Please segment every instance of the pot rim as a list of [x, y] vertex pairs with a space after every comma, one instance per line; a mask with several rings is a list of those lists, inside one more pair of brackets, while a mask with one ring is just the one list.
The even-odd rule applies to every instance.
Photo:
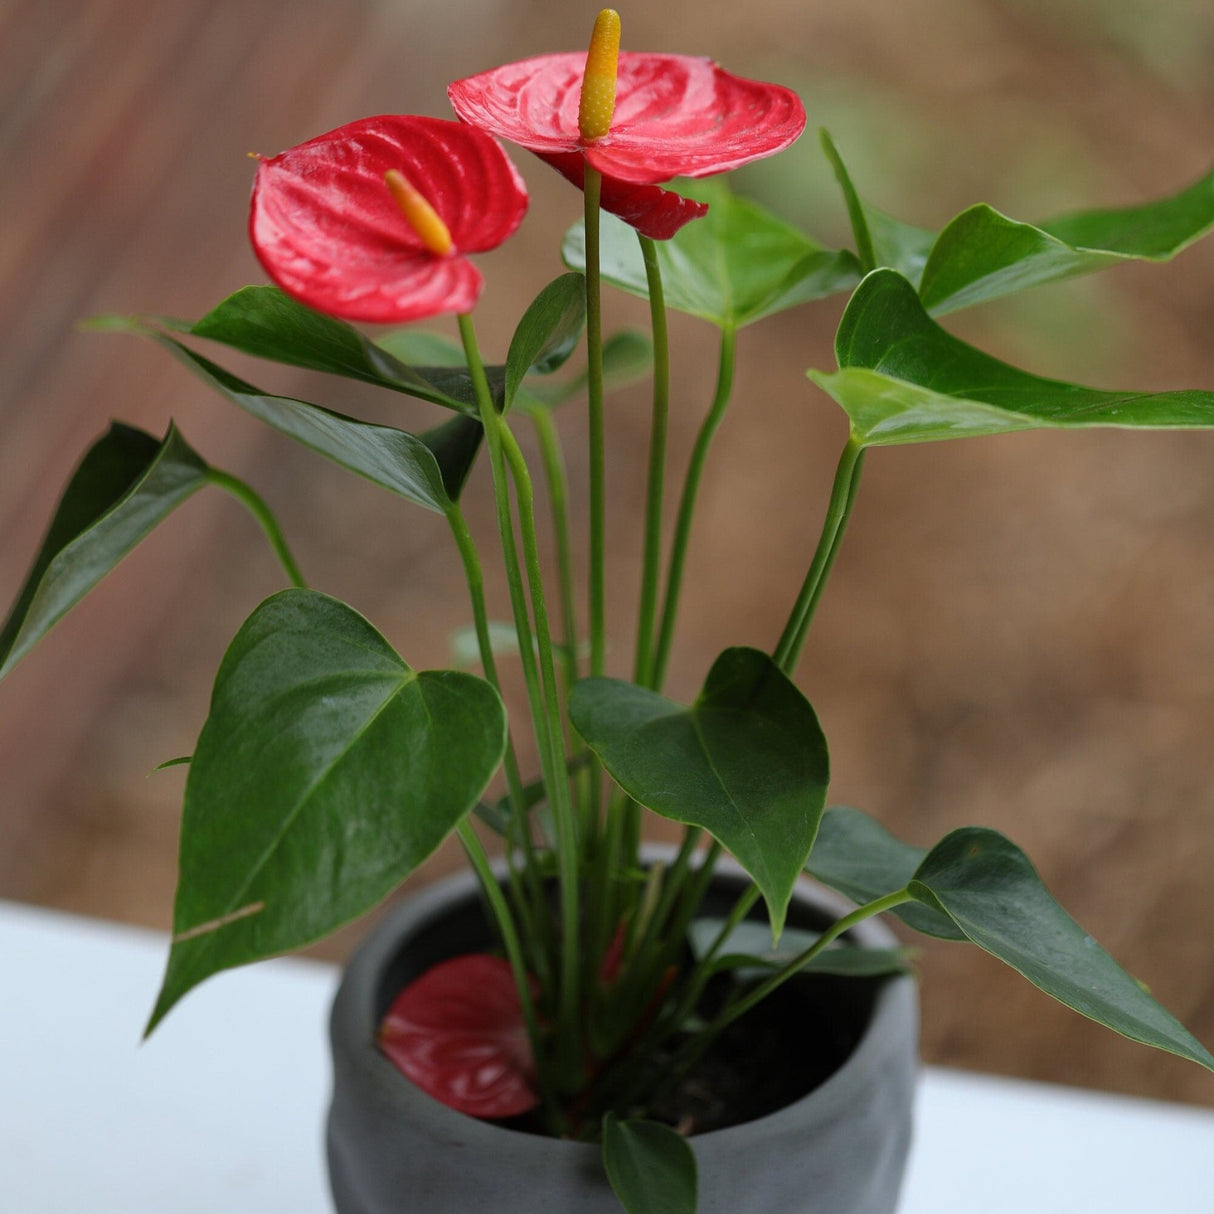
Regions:
[[[479, 894], [477, 876], [470, 869], [439, 880], [390, 907], [349, 960], [332, 1010], [330, 1025], [334, 1054], [341, 1053], [344, 1064], [362, 1071], [365, 1082], [411, 1116], [423, 1117], [470, 1147], [501, 1145], [503, 1134], [512, 1135], [511, 1151], [540, 1157], [558, 1151], [599, 1155], [598, 1144], [569, 1141], [519, 1130], [466, 1115], [437, 1101], [401, 1074], [377, 1047], [379, 975], [396, 959], [405, 937], [418, 933], [444, 915], [451, 904]], [[734, 1150], [768, 1139], [784, 1120], [804, 1132], [839, 1118], [872, 1081], [884, 1039], [900, 1021], [917, 1019], [916, 981], [912, 973], [889, 977], [878, 989], [869, 1021], [860, 1040], [841, 1066], [824, 1082], [791, 1104], [749, 1121], [695, 1135], [688, 1140], [707, 1151], [727, 1139]], [[856, 905], [810, 879], [800, 879], [793, 895], [842, 916]], [[900, 943], [887, 925], [872, 918], [850, 929], [851, 934], [870, 947], [889, 948]], [[673, 857], [674, 848], [646, 846], [643, 853], [649, 861]], [[737, 863], [724, 858], [717, 866], [722, 876], [747, 876]], [[493, 865], [498, 877], [505, 877], [504, 861]]]

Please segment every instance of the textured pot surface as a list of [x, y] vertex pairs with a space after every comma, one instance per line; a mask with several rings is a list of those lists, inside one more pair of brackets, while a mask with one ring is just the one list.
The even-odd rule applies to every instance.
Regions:
[[[484, 949], [486, 928], [471, 873], [443, 882], [390, 911], [351, 960], [335, 1002], [331, 1022], [335, 1089], [327, 1129], [330, 1179], [338, 1214], [575, 1214], [621, 1214], [621, 1208], [603, 1177], [599, 1148], [509, 1130], [465, 1116], [436, 1102], [402, 1076], [374, 1045], [377, 1025], [396, 991], [446, 956]], [[909, 1145], [912, 1095], [916, 1070], [917, 1000], [914, 979], [902, 976], [879, 984], [857, 1047], [827, 1082], [790, 1105], [745, 1124], [692, 1137], [700, 1174], [699, 1214], [893, 1214]], [[852, 931], [861, 943], [885, 948], [895, 941], [886, 927], [870, 920]], [[827, 892], [807, 886], [796, 895], [836, 916], [846, 906]], [[719, 881], [730, 900], [739, 887], [728, 875]]]

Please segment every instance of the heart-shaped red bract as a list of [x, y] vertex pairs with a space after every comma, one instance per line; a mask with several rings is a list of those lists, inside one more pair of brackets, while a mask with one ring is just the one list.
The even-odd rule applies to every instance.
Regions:
[[[250, 212], [250, 235], [255, 252], [272, 279], [287, 293], [319, 311], [352, 320], [401, 324], [445, 312], [467, 312], [474, 306], [483, 282], [480, 272], [462, 255], [496, 248], [517, 229], [527, 208], [527, 192], [517, 170], [493, 137], [459, 122], [416, 116], [378, 116], [350, 123], [259, 163]], [[399, 170], [427, 200], [450, 231], [453, 247], [447, 256], [429, 251], [400, 211], [384, 180], [390, 169]]]
[[397, 995], [380, 1027], [379, 1046], [402, 1073], [439, 1102], [471, 1116], [493, 1119], [508, 1118], [530, 1111], [540, 1102], [534, 1088], [534, 1062], [514, 980], [508, 962], [490, 955], [474, 954], [454, 958], [431, 968]]
[[586, 55], [580, 52], [540, 56], [508, 65], [450, 84], [447, 93], [455, 111], [468, 123], [533, 151], [579, 185], [581, 172], [573, 168], [573, 158], [587, 162], [603, 174], [603, 206], [648, 235], [665, 239], [707, 208], [656, 187], [675, 176], [703, 177], [726, 171], [787, 148], [802, 132], [806, 118], [801, 100], [788, 88], [732, 76], [706, 58], [621, 52], [619, 56], [615, 110], [609, 133], [590, 144], [582, 142], [578, 125], [578, 108]]

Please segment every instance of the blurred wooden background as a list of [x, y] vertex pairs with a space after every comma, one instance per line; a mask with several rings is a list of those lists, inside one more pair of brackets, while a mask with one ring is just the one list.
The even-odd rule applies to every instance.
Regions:
[[[1214, 745], [1214, 436], [1096, 433], [1017, 436], [876, 452], [800, 676], [832, 740], [835, 800], [864, 806], [908, 839], [925, 844], [965, 822], [997, 826], [1027, 849], [1064, 905], [1199, 1035], [1214, 1045]], [[77, 333], [75, 322], [99, 311], [149, 311], [193, 317], [260, 273], [243, 239], [251, 151], [272, 153], [355, 117], [382, 112], [446, 113], [445, 83], [511, 58], [583, 45], [595, 5], [473, 0], [441, 5], [394, 0], [5, 0], [0, 26], [0, 602], [12, 600], [65, 477], [111, 415], [160, 433], [171, 416], [208, 460], [253, 480], [280, 513], [311, 582], [364, 610], [415, 666], [445, 665], [448, 633], [466, 622], [460, 573], [441, 521], [342, 475], [211, 397], [178, 366], [132, 338]], [[830, 126], [871, 201], [929, 227], [980, 199], [1027, 220], [1070, 207], [1136, 201], [1179, 187], [1208, 169], [1214, 140], [1214, 14], [1206, 0], [768, 0], [748, 4], [675, 1], [623, 11], [626, 48], [708, 53], [733, 70], [799, 87], [815, 124]], [[190, 752], [225, 642], [281, 577], [254, 524], [227, 498], [193, 498], [0, 686], [0, 896], [163, 927], [170, 922], [181, 771], [148, 774], [159, 760]], [[709, 465], [670, 691], [689, 696], [722, 646], [775, 642], [815, 537], [844, 426], [834, 406], [804, 383], [806, 366], [829, 367], [838, 303], [829, 301], [744, 332], [735, 403]], [[1214, 239], [1162, 269], [1130, 268], [955, 317], [956, 332], [1034, 370], [1106, 386], [1214, 388]], [[1059, 1008], [973, 949], [928, 945], [923, 956], [924, 1054], [932, 1061], [1214, 1104], [1212, 1077], [1109, 1035]], [[518, 153], [534, 202], [518, 239], [489, 259], [479, 322], [485, 347], [500, 355], [521, 307], [560, 269], [554, 237], [578, 215], [578, 197], [542, 165]], [[609, 404], [616, 655], [629, 653], [648, 402], [639, 390], [619, 393]], [[846, 240], [844, 215], [812, 137], [782, 158], [747, 172], [745, 186], [827, 242]], [[674, 484], [710, 395], [715, 350], [706, 327], [675, 318]], [[375, 402], [349, 385], [225, 359], [260, 385], [414, 427], [434, 418], [422, 405]], [[468, 509], [481, 535], [493, 532], [482, 467]], [[577, 408], [563, 416], [575, 484], [583, 483]], [[460, 861], [449, 847], [413, 880], [423, 883]], [[613, 322], [643, 320], [634, 301], [612, 301]], [[322, 951], [338, 957], [354, 937], [346, 932]]]

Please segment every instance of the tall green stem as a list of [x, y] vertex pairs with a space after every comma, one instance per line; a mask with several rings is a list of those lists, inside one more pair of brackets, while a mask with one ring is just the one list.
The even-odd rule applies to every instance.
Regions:
[[[568, 780], [559, 731], [554, 737], [549, 704], [541, 687], [513, 525], [504, 449], [505, 424], [494, 406], [470, 316], [461, 313], [458, 322], [489, 451], [500, 534], [522, 664], [543, 774], [557, 828], [561, 907], [562, 943], [560, 994], [558, 1004], [558, 1067], [564, 1084], [575, 1084], [581, 1068], [578, 1009], [580, 952], [578, 934], [578, 873], [575, 826], [568, 795]], [[551, 648], [544, 615], [541, 647], [546, 649], [551, 666]], [[537, 618], [543, 605], [542, 589], [535, 599]]]
[[852, 437], [845, 446], [838, 463], [821, 535], [804, 582], [781, 637], [773, 653], [773, 658], [785, 673], [790, 674], [795, 668], [807, 636], [808, 630], [842, 540], [858, 490], [863, 461], [864, 447]]
[[696, 501], [707, 455], [714, 436], [725, 414], [732, 390], [737, 333], [731, 325], [722, 327], [717, 383], [713, 401], [697, 436], [682, 491], [669, 563], [660, 629], [653, 665], [651, 684], [654, 689], [660, 690], [664, 680], [673, 640], [687, 550]]
[[642, 576], [633, 677], [635, 682], [649, 687], [652, 676], [652, 654], [654, 643], [654, 623], [657, 604], [669, 405], [670, 366], [667, 320], [660, 268], [655, 241], [638, 233], [646, 271], [654, 350], [652, 416], [648, 471]]
[[214, 485], [228, 492], [244, 504], [262, 528], [293, 586], [306, 589], [306, 582], [291, 552], [277, 519], [269, 507], [256, 491], [245, 482], [230, 474], [214, 468], [208, 468], [208, 480]]
[[605, 539], [606, 529], [605, 442], [599, 230], [601, 181], [600, 173], [587, 163], [584, 170], [584, 201], [587, 353], [588, 361], [589, 483], [589, 573], [590, 669], [593, 676], [603, 675], [605, 669], [606, 630], [605, 615]]

